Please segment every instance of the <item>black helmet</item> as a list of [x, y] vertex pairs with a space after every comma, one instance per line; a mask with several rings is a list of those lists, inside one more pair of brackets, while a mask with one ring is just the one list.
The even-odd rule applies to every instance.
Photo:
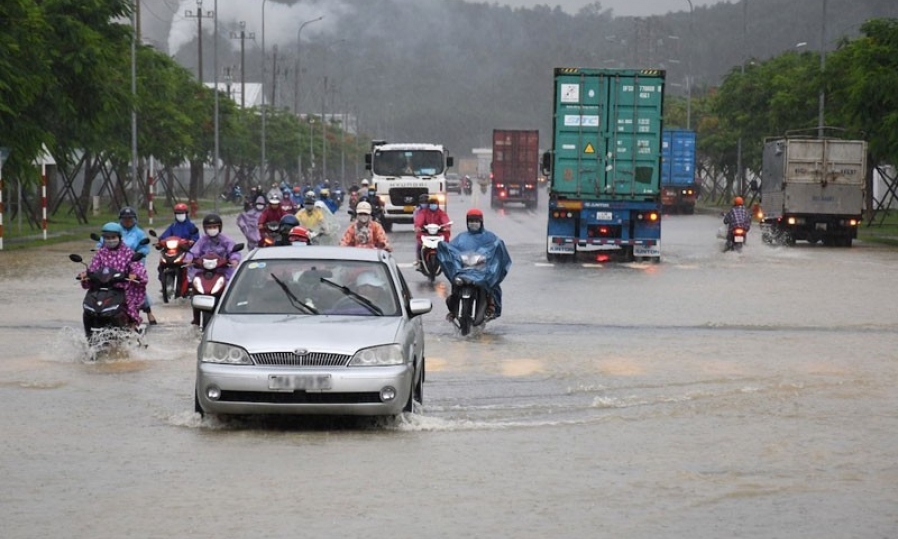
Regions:
[[216, 226], [221, 229], [222, 225], [222, 220], [220, 216], [211, 212], [204, 217], [202, 222], [203, 228], [212, 227]]
[[316, 198], [313, 192], [307, 192], [304, 196], [303, 203], [306, 205], [311, 205], [315, 203], [316, 202]]
[[296, 226], [300, 225], [298, 218], [293, 214], [288, 213], [281, 217], [279, 224], [279, 230], [289, 232], [289, 230]]
[[119, 213], [119, 219], [131, 218], [132, 219], [137, 220], [137, 212], [133, 207], [127, 206], [121, 209]]
[[418, 200], [419, 204], [428, 204], [429, 202], [429, 195], [426, 193], [424, 193], [419, 196]]

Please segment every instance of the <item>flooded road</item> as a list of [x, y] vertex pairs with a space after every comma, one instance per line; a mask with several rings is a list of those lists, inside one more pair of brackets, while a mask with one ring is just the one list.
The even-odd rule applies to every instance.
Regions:
[[[722, 253], [715, 216], [671, 216], [663, 222], [663, 263], [550, 265], [545, 262], [545, 211], [494, 210], [476, 195], [450, 199], [455, 234], [463, 230], [464, 212], [472, 203], [485, 209], [485, 226], [506, 239], [514, 264], [504, 287], [504, 314], [479, 335], [462, 339], [444, 319], [445, 281], [433, 288], [409, 268], [404, 272], [415, 294], [434, 299], [434, 311], [426, 316], [428, 374], [422, 411], [395, 421], [278, 418], [204, 419], [193, 413], [195, 353], [200, 336], [190, 328], [187, 303], [162, 304], [155, 279], [150, 281], [159, 325], [150, 330], [147, 349], [127, 349], [118, 357], [88, 364], [80, 324], [82, 291], [73, 278], [80, 267], [66, 259], [69, 251], [89, 255], [90, 240], [25, 252], [0, 252], [0, 448], [0, 519], [3, 537], [299, 537], [387, 535], [393, 537], [695, 537], [881, 538], [898, 537], [898, 250], [858, 242], [850, 250], [804, 245], [788, 248], [766, 248], [754, 229], [742, 254]], [[407, 269], [413, 259], [414, 238], [410, 226], [399, 225], [391, 235], [397, 258]], [[237, 233], [231, 217], [223, 232]]]

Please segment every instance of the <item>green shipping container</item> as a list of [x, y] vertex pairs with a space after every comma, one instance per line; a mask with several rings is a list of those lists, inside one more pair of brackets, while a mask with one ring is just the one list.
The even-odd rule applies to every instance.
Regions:
[[660, 70], [555, 68], [555, 101], [553, 138], [552, 191], [556, 197], [600, 200], [655, 200], [660, 194], [662, 125], [665, 72]]

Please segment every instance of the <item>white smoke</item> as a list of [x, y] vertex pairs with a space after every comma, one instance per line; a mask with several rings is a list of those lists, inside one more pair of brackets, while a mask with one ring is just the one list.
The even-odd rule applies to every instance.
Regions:
[[[266, 50], [276, 45], [280, 47], [296, 43], [297, 33], [301, 23], [324, 16], [323, 20], [314, 23], [314, 33], [326, 33], [331, 30], [339, 18], [349, 8], [338, 1], [323, 1], [303, 2], [288, 6], [271, 1], [221, 0], [218, 4], [219, 15], [218, 20], [219, 35], [235, 47], [236, 40], [227, 40], [232, 31], [239, 31], [239, 25], [241, 21], [245, 22], [244, 32], [255, 34], [255, 41], [260, 47], [263, 35], [262, 18], [262, 9], [264, 3], [265, 19], [264, 37]], [[203, 0], [202, 5], [198, 7], [197, 0], [180, 0], [178, 8], [173, 17], [168, 39], [168, 54], [174, 56], [183, 46], [196, 38], [197, 28], [197, 19], [193, 17], [187, 18], [185, 14], [189, 10], [193, 16], [201, 9], [204, 15], [214, 10], [214, 0]], [[213, 32], [214, 22], [213, 18], [204, 18], [202, 22], [203, 33], [209, 35]], [[313, 28], [309, 28], [302, 34], [308, 37]]]

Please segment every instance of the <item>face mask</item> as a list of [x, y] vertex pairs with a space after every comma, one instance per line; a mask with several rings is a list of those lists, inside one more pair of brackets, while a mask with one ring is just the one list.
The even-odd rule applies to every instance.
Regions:
[[436, 204], [429, 204], [429, 206], [428, 206], [431, 211], [435, 211], [438, 209], [438, 205]]
[[359, 223], [363, 224], [367, 224], [370, 220], [370, 215], [364, 214], [359, 214], [357, 218]]
[[104, 244], [107, 248], [112, 249], [117, 249], [121, 242], [121, 241], [118, 237], [112, 238], [104, 238]]
[[315, 206], [314, 204], [305, 204], [304, 206], [305, 210], [311, 212]]
[[480, 231], [482, 227], [482, 223], [481, 223], [477, 221], [471, 221], [467, 223], [467, 227], [470, 233], [471, 232], [478, 232]]
[[175, 217], [177, 222], [182, 223], [186, 221], [187, 217], [187, 215], [185, 214], [176, 214]]
[[256, 204], [255, 206], [256, 210], [261, 211], [262, 211], [265, 209], [265, 205], [263, 204]]
[[221, 229], [217, 228], [208, 228], [204, 230], [208, 236], [213, 238], [219, 235]]

